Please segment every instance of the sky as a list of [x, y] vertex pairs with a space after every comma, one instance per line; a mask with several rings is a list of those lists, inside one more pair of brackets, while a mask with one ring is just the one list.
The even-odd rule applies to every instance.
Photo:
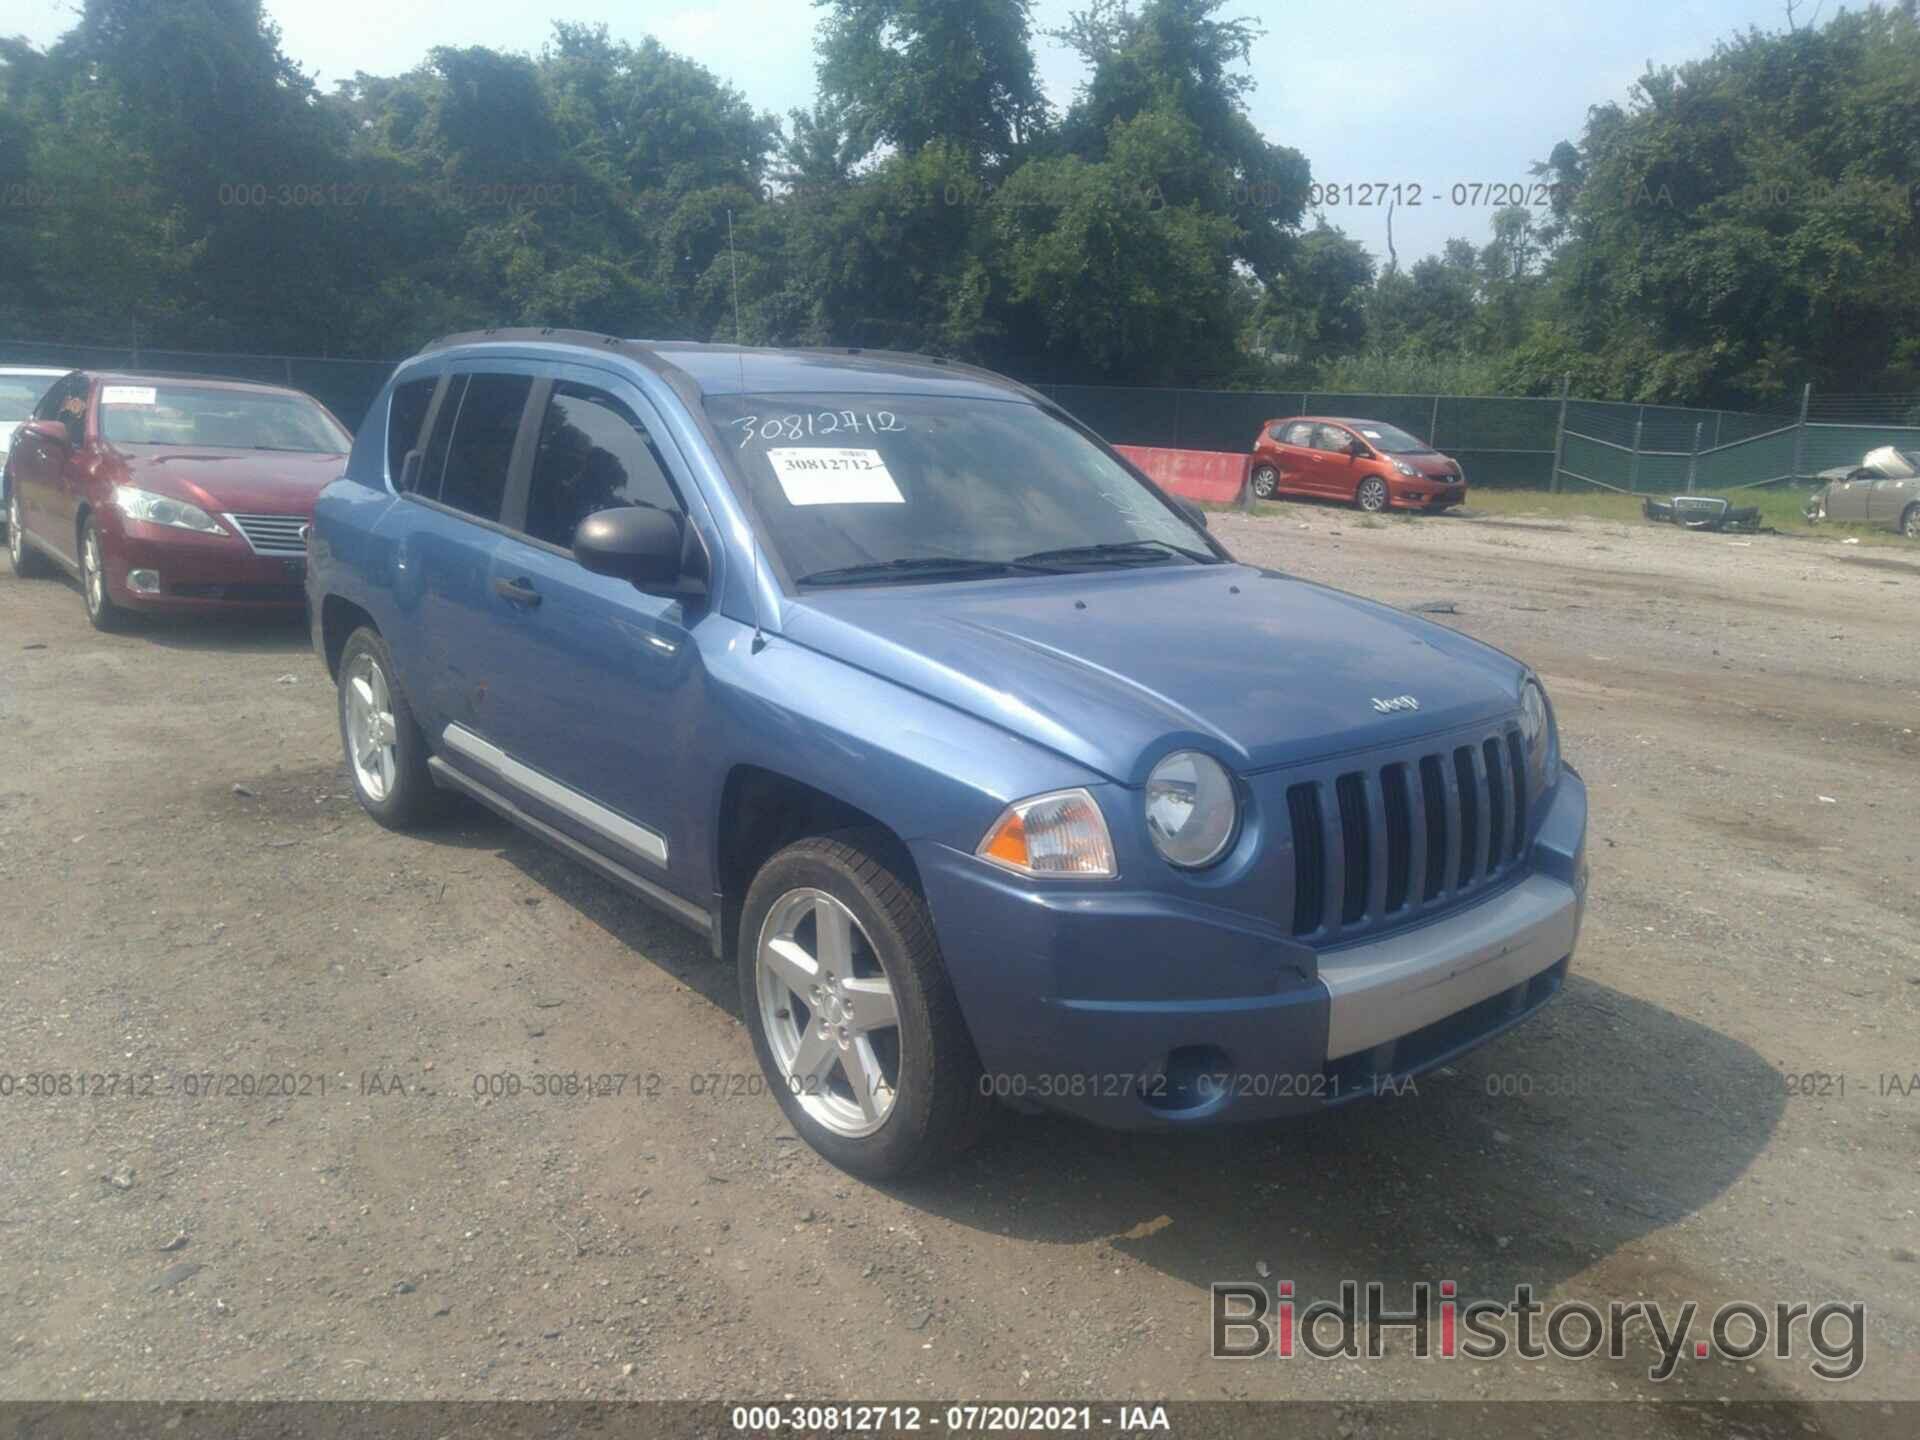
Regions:
[[[1303, 151], [1319, 184], [1340, 187], [1337, 199], [1321, 209], [1328, 220], [1386, 259], [1388, 186], [1401, 186], [1393, 217], [1393, 241], [1403, 268], [1457, 235], [1482, 244], [1488, 236], [1496, 185], [1521, 185], [1558, 140], [1578, 138], [1589, 105], [1624, 99], [1647, 63], [1674, 64], [1708, 54], [1714, 41], [1750, 27], [1784, 28], [1785, 0], [1592, 0], [1578, 13], [1551, 0], [1289, 0], [1248, 0], [1223, 12], [1255, 18], [1267, 29], [1253, 50], [1251, 115], [1268, 139]], [[780, 116], [813, 100], [815, 7], [806, 0], [721, 0], [703, 5], [585, 0], [400, 0], [266, 0], [289, 55], [326, 88], [360, 70], [391, 75], [413, 67], [437, 44], [477, 45], [536, 54], [557, 18], [605, 24], [616, 38], [636, 42], [649, 33], [728, 80], [757, 108]], [[1036, 34], [1058, 26], [1086, 0], [1035, 0], [1036, 53], [1050, 98], [1064, 107], [1085, 75], [1077, 56]], [[0, 0], [0, 31], [45, 46], [73, 23], [79, 0]]]

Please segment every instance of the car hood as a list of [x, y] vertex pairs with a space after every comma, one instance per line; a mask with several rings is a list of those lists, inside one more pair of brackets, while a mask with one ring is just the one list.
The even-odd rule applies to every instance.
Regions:
[[1449, 478], [1460, 472], [1457, 463], [1448, 456], [1435, 452], [1415, 452], [1394, 455], [1390, 457], [1410, 465], [1424, 477], [1438, 479]]
[[333, 453], [248, 451], [209, 449], [196, 450], [154, 446], [124, 446], [114, 452], [123, 483], [200, 506], [212, 513], [311, 515], [319, 492], [341, 473], [347, 456]]
[[[1123, 783], [1138, 785], [1163, 754], [1186, 745], [1207, 750], [1243, 773], [1389, 744], [1514, 712], [1525, 670], [1517, 661], [1454, 631], [1344, 592], [1241, 565], [1224, 565], [811, 592], [787, 606], [783, 628], [788, 638], [1029, 738]], [[1413, 696], [1419, 709], [1380, 711], [1373, 702]]]

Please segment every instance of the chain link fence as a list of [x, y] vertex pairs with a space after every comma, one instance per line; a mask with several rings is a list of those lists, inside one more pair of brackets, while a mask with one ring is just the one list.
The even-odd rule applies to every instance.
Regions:
[[1264, 422], [1303, 415], [1373, 419], [1406, 429], [1462, 463], [1471, 485], [1495, 488], [1567, 489], [1596, 488], [1631, 493], [1706, 493], [1809, 480], [1824, 469], [1857, 463], [1867, 451], [1884, 445], [1920, 450], [1920, 396], [1829, 396], [1817, 405], [1809, 388], [1794, 411], [1754, 412], [1556, 398], [1337, 393], [1306, 391], [1228, 391], [1045, 384], [1036, 386], [1113, 443], [1227, 451], [1248, 451]]
[[[1235, 452], [1248, 452], [1264, 423], [1300, 415], [1365, 418], [1404, 428], [1461, 462], [1471, 485], [1495, 488], [1570, 489], [1589, 487], [1632, 493], [1706, 493], [1809, 480], [1824, 469], [1857, 463], [1867, 451], [1885, 445], [1920, 451], [1920, 395], [1814, 396], [1809, 386], [1794, 409], [1771, 413], [1687, 408], [1561, 398], [1186, 389], [1043, 383], [1035, 386], [1113, 444]], [[0, 364], [138, 370], [244, 379], [291, 386], [309, 392], [355, 430], [397, 362], [0, 340]]]

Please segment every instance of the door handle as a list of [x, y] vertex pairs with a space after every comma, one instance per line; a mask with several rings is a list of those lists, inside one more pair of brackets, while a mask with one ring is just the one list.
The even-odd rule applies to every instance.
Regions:
[[541, 602], [542, 597], [525, 578], [511, 580], [497, 577], [493, 582], [494, 591], [512, 603], [528, 608], [537, 607]]

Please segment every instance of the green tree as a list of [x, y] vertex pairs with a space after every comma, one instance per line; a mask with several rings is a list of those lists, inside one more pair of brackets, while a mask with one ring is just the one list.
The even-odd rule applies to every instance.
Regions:
[[910, 154], [935, 141], [956, 148], [973, 162], [991, 164], [1012, 157], [1048, 120], [1031, 48], [1029, 0], [815, 0], [826, 11], [817, 42], [821, 98], [842, 113], [856, 161], [885, 146]]
[[1920, 215], [1912, 186], [1920, 165], [1920, 29], [1908, 12], [1871, 5], [1838, 13], [1822, 27], [1737, 35], [1700, 62], [1648, 71], [1627, 106], [1596, 106], [1577, 147], [1557, 147], [1549, 168], [1579, 187], [1564, 206], [1565, 241], [1553, 266], [1557, 314], [1537, 342], [1605, 356], [1608, 391], [1630, 398], [1738, 403], [1783, 398], [1805, 377], [1844, 391], [1913, 382], [1904, 347], [1920, 327]]

